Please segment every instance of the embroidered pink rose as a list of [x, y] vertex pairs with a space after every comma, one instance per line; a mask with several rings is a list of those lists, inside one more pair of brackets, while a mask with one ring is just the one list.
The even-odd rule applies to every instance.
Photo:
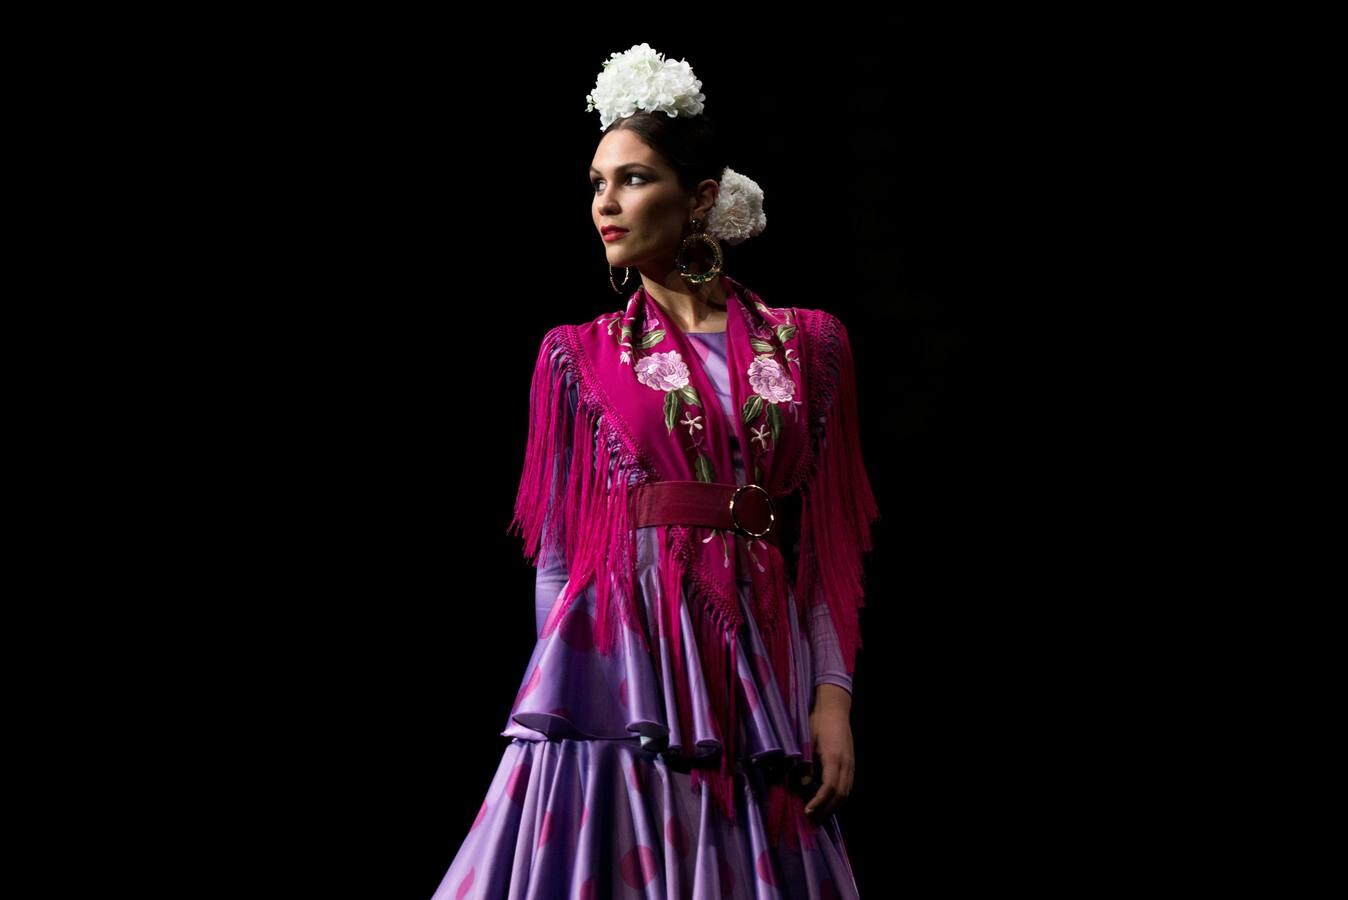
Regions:
[[794, 383], [790, 376], [783, 370], [775, 358], [768, 356], [759, 356], [752, 361], [748, 370], [748, 379], [755, 392], [765, 400], [772, 403], [784, 402], [790, 400], [794, 392]]
[[638, 380], [643, 384], [660, 391], [668, 391], [680, 389], [689, 384], [689, 369], [677, 351], [651, 353], [636, 363], [635, 370]]

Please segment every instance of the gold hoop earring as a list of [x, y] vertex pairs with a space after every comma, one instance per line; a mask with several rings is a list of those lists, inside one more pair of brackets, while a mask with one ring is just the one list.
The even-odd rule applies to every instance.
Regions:
[[[701, 284], [716, 277], [721, 273], [723, 265], [723, 258], [722, 249], [718, 241], [713, 236], [702, 231], [699, 219], [692, 219], [694, 231], [683, 240], [675, 261], [682, 277], [694, 284]], [[714, 262], [709, 270], [703, 273], [692, 273], [688, 271], [688, 263], [684, 256], [689, 248], [695, 241], [700, 241], [709, 245], [714, 258]]]
[[[624, 293], [619, 286], [614, 281], [611, 263], [609, 266], [609, 275], [610, 283], [615, 293], [623, 294]], [[630, 276], [630, 266], [625, 268], [625, 275], [622, 285], [626, 285]]]

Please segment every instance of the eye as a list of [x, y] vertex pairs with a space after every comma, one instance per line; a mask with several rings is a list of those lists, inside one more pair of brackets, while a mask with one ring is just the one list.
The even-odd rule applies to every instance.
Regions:
[[[644, 182], [649, 180], [643, 176], [634, 172], [630, 172], [624, 177], [629, 178], [639, 178]], [[592, 189], [597, 192], [599, 189], [598, 185], [603, 179], [594, 179], [591, 181]]]

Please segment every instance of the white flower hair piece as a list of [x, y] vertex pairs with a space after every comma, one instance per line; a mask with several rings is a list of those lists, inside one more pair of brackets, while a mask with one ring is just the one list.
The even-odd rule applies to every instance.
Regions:
[[[700, 115], [705, 107], [701, 85], [686, 60], [671, 61], [644, 42], [625, 51], [612, 53], [597, 77], [593, 92], [586, 95], [587, 112], [599, 109], [602, 131], [615, 121], [641, 110], [666, 113], [670, 117]], [[708, 214], [706, 225], [707, 233], [734, 246], [761, 233], [766, 228], [766, 216], [763, 210], [764, 192], [755, 181], [727, 167], [722, 172], [717, 200]]]
[[701, 91], [701, 83], [685, 60], [671, 61], [644, 42], [625, 51], [615, 52], [603, 64], [603, 70], [598, 74], [593, 92], [586, 95], [587, 112], [599, 109], [602, 131], [618, 119], [634, 114], [638, 110], [663, 112], [673, 118], [679, 115], [697, 115], [703, 112], [705, 96]]
[[732, 245], [736, 245], [761, 233], [766, 228], [766, 216], [763, 210], [764, 193], [756, 182], [726, 166], [722, 173], [717, 200], [709, 212], [706, 227], [707, 233]]

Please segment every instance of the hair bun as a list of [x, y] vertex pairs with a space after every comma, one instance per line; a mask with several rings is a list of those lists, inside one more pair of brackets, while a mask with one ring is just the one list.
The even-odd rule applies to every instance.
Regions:
[[720, 187], [715, 204], [708, 214], [707, 232], [733, 246], [761, 233], [766, 228], [766, 216], [763, 210], [764, 193], [756, 182], [726, 166], [720, 180]]

